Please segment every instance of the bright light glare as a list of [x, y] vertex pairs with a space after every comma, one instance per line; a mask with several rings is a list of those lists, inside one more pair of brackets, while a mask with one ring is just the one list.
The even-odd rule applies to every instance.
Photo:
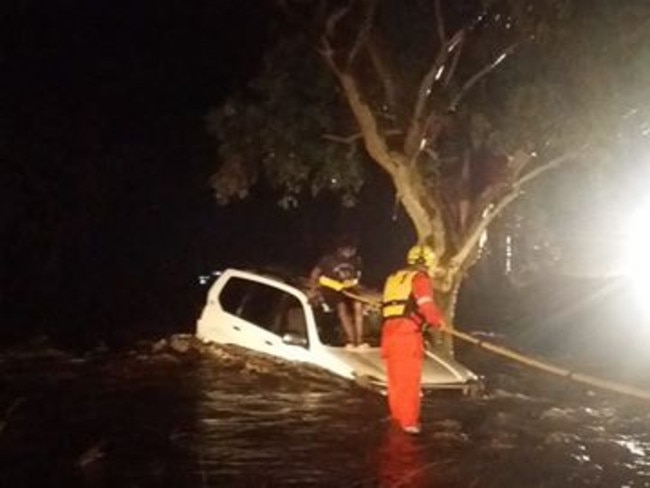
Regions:
[[632, 281], [635, 293], [646, 313], [650, 314], [650, 302], [648, 292], [650, 281], [650, 203], [646, 203], [633, 214], [628, 222], [623, 252], [624, 268], [625, 273]]

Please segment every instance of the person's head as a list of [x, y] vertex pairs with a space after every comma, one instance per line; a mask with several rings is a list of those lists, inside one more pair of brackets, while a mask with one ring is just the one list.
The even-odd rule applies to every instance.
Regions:
[[357, 253], [357, 243], [355, 239], [350, 235], [346, 234], [339, 237], [338, 241], [337, 239], [336, 253], [345, 258], [349, 258], [353, 256]]
[[408, 265], [420, 267], [431, 273], [435, 267], [437, 260], [435, 253], [431, 247], [427, 245], [419, 244], [410, 248], [407, 254], [406, 259]]

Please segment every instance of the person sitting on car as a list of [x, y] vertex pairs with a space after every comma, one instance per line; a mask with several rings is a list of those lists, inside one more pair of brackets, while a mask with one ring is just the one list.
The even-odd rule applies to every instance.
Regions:
[[338, 239], [336, 248], [334, 253], [323, 255], [310, 274], [310, 287], [312, 294], [319, 297], [328, 308], [335, 310], [345, 333], [347, 340], [346, 348], [350, 348], [367, 346], [363, 341], [363, 310], [362, 303], [349, 297], [344, 291], [353, 292], [358, 283], [361, 276], [362, 264], [361, 259], [357, 252], [357, 243], [350, 235], [344, 235]]

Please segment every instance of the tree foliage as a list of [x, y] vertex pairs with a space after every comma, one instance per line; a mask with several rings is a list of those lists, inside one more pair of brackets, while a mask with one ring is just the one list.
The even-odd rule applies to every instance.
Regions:
[[397, 197], [413, 223], [419, 240], [433, 245], [440, 257], [440, 288], [453, 296], [467, 270], [475, 262], [481, 236], [497, 216], [524, 191], [526, 185], [547, 171], [575, 161], [592, 164], [615, 155], [617, 149], [645, 143], [649, 79], [648, 59], [650, 7], [642, 0], [619, 3], [613, 0], [285, 0], [277, 2], [276, 44], [269, 49], [258, 77], [210, 115], [210, 130], [219, 138], [219, 165], [212, 182], [220, 202], [242, 197], [262, 177], [283, 193], [284, 206], [327, 189], [337, 191], [349, 205], [363, 183], [365, 171], [380, 168], [392, 178]]

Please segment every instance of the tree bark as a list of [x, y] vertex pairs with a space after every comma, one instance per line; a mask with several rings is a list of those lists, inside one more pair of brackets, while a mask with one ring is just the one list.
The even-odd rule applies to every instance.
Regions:
[[[436, 303], [443, 313], [449, 326], [453, 328], [454, 324], [455, 313], [459, 290], [465, 274], [460, 270], [452, 270], [442, 267], [438, 271], [442, 273], [451, 273], [451, 282], [449, 290], [444, 290], [436, 289], [435, 296]], [[446, 354], [453, 357], [453, 337], [449, 334], [431, 331], [429, 334], [430, 343], [434, 345], [436, 351]], [[438, 281], [434, 277], [434, 283]]]

